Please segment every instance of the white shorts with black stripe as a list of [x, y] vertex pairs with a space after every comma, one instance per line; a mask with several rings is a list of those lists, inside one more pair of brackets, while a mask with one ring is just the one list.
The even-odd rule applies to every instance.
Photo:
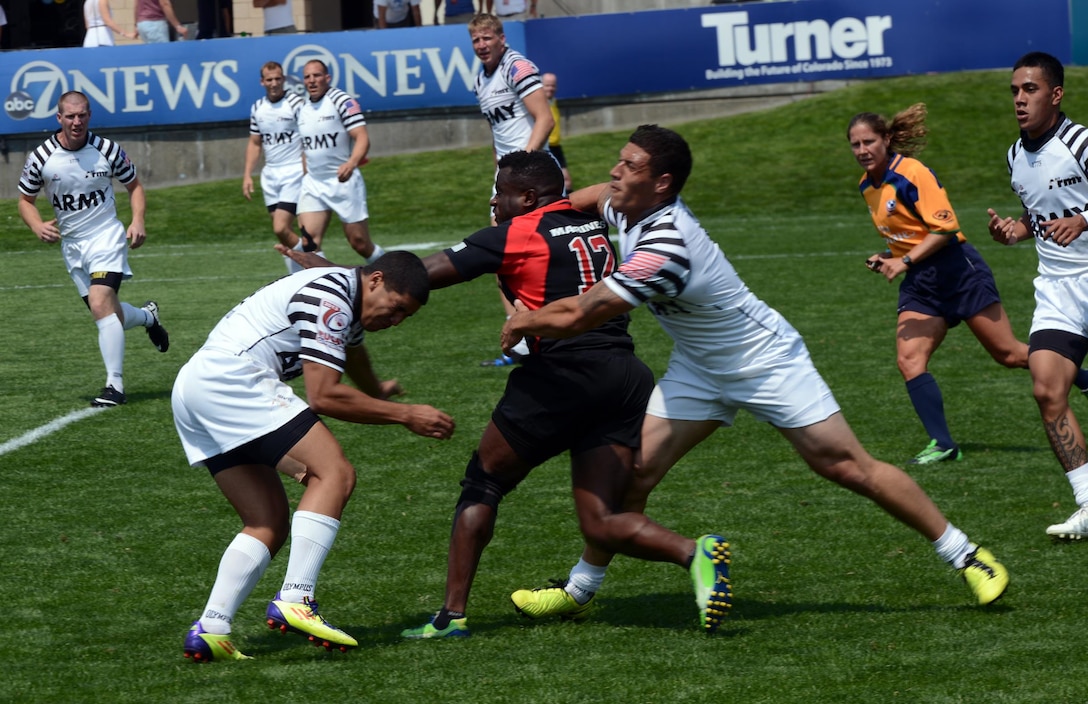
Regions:
[[336, 179], [320, 180], [309, 174], [304, 175], [297, 213], [333, 211], [344, 224], [360, 222], [368, 219], [367, 197], [364, 181], [359, 171], [355, 170], [347, 182], [341, 182]]
[[308, 404], [272, 371], [247, 357], [202, 347], [180, 370], [173, 386], [172, 407], [176, 429], [190, 465], [201, 466], [204, 460], [227, 452], [281, 428], [308, 408]]
[[96, 274], [113, 273], [121, 273], [123, 279], [132, 278], [132, 273], [127, 260], [128, 247], [125, 226], [119, 221], [114, 221], [108, 229], [91, 236], [76, 238], [62, 238], [61, 245], [62, 254], [67, 270], [81, 297], [87, 296], [91, 280]]
[[281, 203], [293, 205], [299, 202], [304, 174], [301, 162], [297, 164], [274, 165], [266, 165], [261, 172], [260, 185], [265, 205], [271, 208]]

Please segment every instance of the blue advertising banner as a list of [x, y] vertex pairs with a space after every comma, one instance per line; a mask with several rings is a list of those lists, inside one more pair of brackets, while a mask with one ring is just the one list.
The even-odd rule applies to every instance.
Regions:
[[[560, 98], [594, 97], [714, 89], [739, 85], [856, 78], [1008, 67], [1026, 50], [1046, 50], [1067, 63], [1072, 53], [1069, 0], [1033, 0], [1030, 23], [1024, 21], [1022, 3], [1015, 0], [970, 1], [916, 0], [911, 3], [873, 3], [867, 0], [805, 0], [717, 5], [687, 9], [544, 19], [506, 25], [507, 43], [528, 55], [541, 69], [562, 75]], [[248, 118], [250, 104], [264, 93], [259, 84], [260, 65], [271, 59], [284, 65], [290, 89], [305, 94], [297, 78], [308, 59], [323, 59], [330, 68], [334, 85], [359, 98], [365, 110], [377, 112], [475, 106], [471, 88], [478, 66], [465, 25], [390, 30], [284, 35], [89, 49], [78, 48], [0, 53], [0, 96], [4, 97], [0, 134], [21, 134], [56, 129], [55, 103], [64, 90], [81, 90], [90, 96], [96, 128], [239, 121]]]
[[1025, 21], [1023, 3], [1009, 0], [978, 1], [915, 0], [908, 3], [874, 3], [867, 0], [796, 0], [713, 6], [683, 10], [566, 18], [528, 23], [525, 30], [530, 59], [562, 76], [560, 98], [714, 89], [740, 85], [857, 78], [1009, 67], [1026, 51], [1044, 50], [1068, 63], [1071, 41], [1068, 0], [1034, 0], [1029, 21]]

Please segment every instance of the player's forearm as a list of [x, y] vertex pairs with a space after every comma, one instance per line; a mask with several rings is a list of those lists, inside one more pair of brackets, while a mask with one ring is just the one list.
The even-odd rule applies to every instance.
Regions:
[[255, 143], [251, 140], [247, 145], [245, 156], [244, 175], [248, 176], [252, 176], [260, 156], [261, 148], [259, 143]]
[[44, 222], [34, 202], [21, 198], [18, 202], [18, 210], [21, 217], [25, 224], [36, 234], [38, 229]]
[[529, 311], [516, 314], [509, 319], [508, 326], [510, 331], [523, 337], [533, 336], [554, 339], [561, 339], [575, 336], [591, 328], [591, 324], [578, 300], [579, 297], [567, 297], [553, 302], [535, 311]]
[[350, 160], [354, 168], [363, 163], [368, 153], [370, 144], [368, 134], [364, 127], [359, 131], [357, 131], [354, 138], [352, 151], [350, 156]]
[[146, 197], [144, 189], [141, 183], [137, 183], [137, 185], [129, 191], [131, 212], [132, 214], [132, 224], [137, 224], [141, 225], [145, 222], [146, 208]]
[[410, 407], [404, 404], [387, 401], [369, 395], [358, 389], [341, 383], [318, 395], [312, 396], [308, 393], [308, 404], [316, 414], [354, 423], [378, 425], [391, 424], [406, 424], [410, 418]]

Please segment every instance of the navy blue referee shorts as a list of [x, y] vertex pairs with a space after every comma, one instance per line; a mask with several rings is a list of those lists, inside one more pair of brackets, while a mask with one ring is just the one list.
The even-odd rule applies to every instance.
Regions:
[[912, 311], [935, 317], [942, 317], [950, 329], [964, 320], [972, 317], [994, 303], [1001, 303], [992, 272], [976, 249], [969, 243], [952, 242], [937, 253], [911, 266], [900, 286], [897, 312]]

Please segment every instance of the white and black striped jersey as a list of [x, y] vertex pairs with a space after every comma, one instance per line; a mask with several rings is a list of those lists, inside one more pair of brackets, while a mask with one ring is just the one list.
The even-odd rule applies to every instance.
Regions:
[[298, 129], [298, 114], [304, 103], [303, 99], [294, 93], [286, 92], [281, 100], [273, 102], [266, 97], [262, 97], [255, 101], [250, 112], [250, 134], [260, 136], [266, 166], [274, 167], [296, 165], [301, 169], [301, 140]]
[[348, 132], [358, 127], [366, 127], [366, 120], [359, 102], [346, 93], [336, 88], [329, 88], [325, 95], [317, 103], [306, 99], [299, 112], [298, 125], [306, 160], [307, 171], [319, 180], [335, 179], [339, 167], [350, 158], [353, 144]]
[[1029, 217], [1039, 260], [1038, 273], [1044, 276], [1067, 277], [1088, 275], [1088, 231], [1064, 247], [1042, 237], [1041, 222], [1088, 212], [1088, 127], [1072, 122], [1062, 113], [1057, 125], [1034, 141], [1024, 135], [1010, 147], [1007, 157], [1012, 189], [1020, 199]]
[[779, 313], [752, 294], [719, 247], [708, 235], [682, 200], [676, 197], [643, 216], [638, 222], [630, 223], [607, 203], [603, 213], [605, 220], [618, 229], [622, 263], [617, 272], [605, 280], [610, 289], [635, 307], [644, 303], [675, 342], [674, 355], [682, 355], [704, 367], [724, 372], [735, 371], [739, 378], [753, 373], [770, 360], [764, 353], [780, 336], [798, 334]]
[[474, 91], [482, 113], [491, 126], [494, 148], [497, 158], [513, 151], [526, 149], [535, 120], [527, 111], [523, 101], [524, 97], [543, 88], [540, 72], [536, 65], [517, 51], [507, 48], [494, 72], [488, 76], [482, 69], [475, 78]]
[[358, 268], [309, 268], [308, 269], [280, 279], [255, 292], [224, 316], [208, 336], [203, 347], [250, 358], [257, 364], [276, 373], [283, 381], [301, 375], [303, 359], [344, 372], [347, 346], [361, 345], [365, 332], [359, 318], [361, 307], [360, 272]]
[[119, 224], [112, 181], [115, 177], [123, 184], [129, 184], [137, 177], [136, 170], [123, 149], [115, 142], [88, 132], [86, 144], [79, 150], [69, 150], [62, 146], [57, 137], [58, 132], [28, 154], [19, 183], [19, 191], [26, 196], [35, 197], [44, 192], [52, 204], [62, 237], [76, 239], [94, 236], [104, 230], [111, 230]]

